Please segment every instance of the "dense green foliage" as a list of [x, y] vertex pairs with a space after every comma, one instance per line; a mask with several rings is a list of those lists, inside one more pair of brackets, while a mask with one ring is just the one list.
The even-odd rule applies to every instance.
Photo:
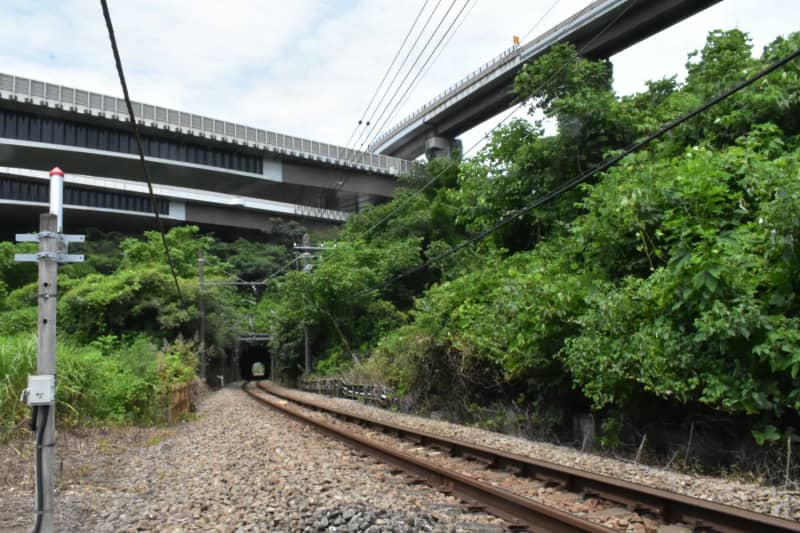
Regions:
[[[171, 386], [188, 382], [194, 376], [196, 357], [193, 345], [180, 339], [157, 350], [149, 338], [138, 336], [121, 340], [108, 335], [82, 347], [70, 341], [59, 343], [57, 357], [58, 374], [57, 407], [59, 419], [67, 423], [153, 423], [163, 420], [166, 397]], [[4, 376], [0, 391], [2, 422], [0, 426], [0, 438], [10, 435], [29, 414], [28, 408], [16, 400], [26, 383], [28, 374], [36, 373], [36, 334], [30, 333], [0, 337], [0, 375]]]
[[[59, 344], [57, 362], [59, 418], [70, 423], [150, 423], [162, 420], [169, 388], [193, 379], [197, 365], [196, 333], [198, 329], [198, 254], [204, 251], [206, 280], [262, 279], [282, 265], [289, 254], [285, 241], [299, 236], [297, 227], [280, 224], [277, 229], [281, 241], [277, 244], [260, 245], [243, 241], [231, 244], [216, 242], [211, 236], [198, 234], [197, 227], [177, 227], [166, 233], [181, 290], [179, 297], [166, 262], [159, 233], [146, 231], [142, 239], [90, 231], [82, 250], [87, 262], [59, 268]], [[0, 414], [3, 420], [0, 437], [6, 436], [28, 416], [28, 410], [17, 400], [29, 374], [36, 368], [36, 266], [12, 261], [14, 252], [33, 251], [36, 245], [0, 243]], [[241, 291], [229, 286], [205, 287], [208, 352], [214, 357], [233, 349], [236, 337], [245, 327], [242, 317], [254, 304], [249, 286]]]
[[503, 397], [538, 409], [595, 410], [607, 416], [635, 416], [651, 404], [685, 412], [695, 409], [746, 417], [760, 443], [795, 431], [800, 417], [800, 346], [798, 294], [800, 219], [800, 65], [795, 61], [627, 158], [595, 180], [515, 220], [478, 245], [399, 280], [394, 277], [486, 228], [652, 131], [800, 47], [800, 33], [776, 40], [757, 59], [744, 32], [712, 32], [703, 50], [690, 56], [686, 82], [668, 78], [648, 83], [648, 91], [620, 98], [613, 93], [611, 64], [580, 59], [573, 48], [561, 45], [522, 72], [516, 80], [517, 95], [558, 123], [554, 134], [521, 119], [497, 129], [479, 155], [456, 164], [437, 160], [427, 164], [427, 175], [408, 180], [411, 191], [439, 173], [442, 177], [420, 195], [401, 191], [393, 201], [351, 218], [332, 251], [326, 252], [311, 275], [292, 273], [259, 306], [274, 335], [272, 348], [291, 372], [299, 371], [303, 325], [311, 330], [319, 371], [335, 372], [371, 354], [357, 372], [394, 385], [423, 407], [458, 397], [465, 405]]

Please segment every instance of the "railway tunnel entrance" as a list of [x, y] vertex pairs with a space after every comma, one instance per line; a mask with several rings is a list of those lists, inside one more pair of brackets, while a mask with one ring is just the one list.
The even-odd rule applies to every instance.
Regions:
[[238, 340], [237, 346], [238, 358], [238, 370], [240, 378], [244, 380], [251, 380], [266, 379], [270, 377], [271, 359], [267, 343], [269, 339], [267, 336], [255, 335], [254, 336], [242, 337]]

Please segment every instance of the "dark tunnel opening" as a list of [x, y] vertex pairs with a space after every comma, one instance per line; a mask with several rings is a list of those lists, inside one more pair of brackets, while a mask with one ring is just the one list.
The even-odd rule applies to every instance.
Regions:
[[266, 342], [244, 342], [240, 344], [239, 353], [239, 367], [241, 379], [246, 380], [251, 380], [268, 379], [270, 370], [270, 357]]

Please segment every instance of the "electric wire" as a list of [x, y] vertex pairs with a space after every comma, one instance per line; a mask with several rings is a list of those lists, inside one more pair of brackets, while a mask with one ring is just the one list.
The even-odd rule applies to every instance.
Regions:
[[[442, 54], [463, 23], [469, 17], [477, 2], [472, 3], [464, 17], [459, 22], [455, 29], [447, 38], [446, 42], [441, 48], [436, 56], [426, 69], [424, 65], [421, 70], [425, 69], [421, 79], [427, 74]], [[480, 139], [475, 143], [466, 151], [461, 155], [466, 155], [479, 145], [480, 145], [483, 139], [488, 138], [489, 134], [500, 126], [514, 114], [523, 105], [518, 105], [505, 117]], [[526, 33], [522, 39], [523, 43], [531, 33], [536, 30], [550, 13], [558, 4], [561, 0], [555, 0], [544, 13]], [[435, 182], [449, 167], [442, 170], [434, 179], [427, 183], [419, 190], [415, 192], [412, 196], [407, 198], [408, 202], [417, 196]], [[383, 123], [390, 123], [400, 108], [396, 106], [395, 109]], [[346, 178], [337, 182], [336, 190], [341, 190], [347, 180]], [[606, 27], [590, 41], [587, 45], [591, 43], [609, 28]], [[379, 129], [377, 134], [373, 138], [371, 142], [375, 142], [380, 136], [382, 129]], [[364, 233], [368, 233], [385, 220], [383, 218], [379, 223], [371, 227]], [[412, 92], [418, 82], [413, 82], [409, 87]], [[362, 153], [361, 159], [362, 161], [366, 154]], [[617, 18], [626, 11], [626, 8]], [[611, 23], [616, 22], [616, 20]]]
[[469, 4], [471, 0], [467, 0], [463, 5], [444, 33], [435, 46], [431, 53], [427, 58], [403, 93], [379, 128], [375, 129], [376, 132], [369, 143], [373, 143], [379, 136], [383, 128], [388, 124], [390, 119], [396, 114], [400, 107], [406, 100], [410, 94], [420, 76], [423, 72], [431, 59], [444, 41], [454, 26], [456, 22]]
[[[401, 104], [406, 101], [409, 94], [416, 87], [418, 83], [430, 69], [425, 67], [428, 65], [432, 66], [444, 50], [463, 22], [477, 3], [477, 1], [467, 0], [450, 24], [435, 46], [431, 53], [417, 72], [416, 76], [407, 87], [406, 90], [391, 112], [383, 122], [383, 125], [387, 124], [396, 114]], [[341, 190], [348, 178], [344, 178], [337, 183], [337, 190]], [[360, 151], [360, 159], [355, 163], [361, 163], [368, 153], [364, 151]], [[374, 142], [381, 130], [382, 129], [378, 129], [376, 134], [370, 142]], [[464, 17], [461, 16], [469, 5], [470, 9]], [[458, 20], [459, 23], [455, 30], [451, 33], [453, 27]], [[436, 59], [431, 63], [431, 59], [436, 54]], [[366, 138], [360, 148], [367, 142]], [[444, 46], [441, 45], [444, 41]], [[437, 50], [440, 50], [438, 55]]]
[[356, 126], [350, 136], [345, 146], [346, 150], [348, 149], [353, 138], [366, 117], [366, 116], [389, 75], [413, 31], [416, 25], [428, 4], [430, 0], [425, 0], [411, 26], [408, 30], [402, 42], [379, 84], [376, 88]]
[[[363, 135], [366, 128], [362, 129], [358, 134], [352, 147], [350, 145], [363, 122], [376, 97], [397, 60], [413, 30], [428, 4], [430, 0], [425, 0], [422, 6], [385, 74], [378, 86], [362, 116], [352, 133], [345, 146], [345, 164], [354, 163], [358, 155], [356, 148]], [[371, 123], [378, 109], [382, 104], [412, 53], [443, 0], [438, 0], [407, 53], [385, 90], [378, 103], [373, 109], [372, 113], [366, 121], [367, 128]], [[337, 192], [341, 191], [350, 177], [345, 176], [337, 179], [331, 189]], [[362, 152], [360, 161], [367, 155]]]
[[[521, 39], [521, 42], [525, 42], [527, 38], [544, 20], [560, 1], [561, 0], [555, 0], [551, 5], [530, 29], [526, 33]], [[436, 62], [447, 45], [452, 38], [469, 15], [476, 4], [473, 4], [465, 17], [459, 24], [455, 31], [450, 37], [440, 53], [434, 60], [432, 64]], [[375, 140], [379, 139], [383, 131], [381, 131], [372, 142], [371, 144], [375, 142]], [[428, 70], [433, 66], [431, 65]]]
[[[384, 223], [409, 202], [433, 185], [443, 174], [454, 166], [458, 165], [459, 162], [451, 159], [443, 169], [410, 195], [401, 200], [395, 208], [362, 233], [359, 237], [364, 237]], [[481, 144], [485, 138], [488, 138], [490, 134], [501, 126], [523, 106], [525, 106], [525, 101], [519, 103], [497, 124], [488, 131], [482, 138], [477, 140], [471, 147], [462, 154], [467, 155]], [[578, 52], [578, 54], [593, 43], [613, 26], [628, 10], [632, 8], [636, 1], [632, 2], [588, 41]], [[537, 91], [542, 89], [548, 85], [556, 76], [566, 68], [566, 65], [562, 65], [558, 70], [553, 72], [537, 89]], [[536, 22], [529, 32], [534, 31], [537, 26], [542, 22], [558, 1], [550, 6], [546, 13]]]
[[160, 231], [161, 239], [169, 269], [174, 282], [177, 293], [182, 304], [185, 302], [167, 241], [164, 224], [158, 211], [156, 199], [153, 188], [151, 175], [145, 157], [139, 127], [135, 117], [124, 73], [108, 6], [106, 0], [100, 0], [104, 17], [115, 62], [117, 73], [122, 87], [123, 93], [139, 155], [139, 159], [145, 175], [150, 200], [155, 218]]
[[[365, 230], [361, 236], [364, 237], [380, 226], [406, 205], [435, 183], [445, 172], [456, 166], [460, 163], [452, 158], [445, 164], [447, 165], [431, 178], [421, 187], [417, 189], [410, 195], [400, 200], [394, 208], [377, 222]], [[524, 102], [517, 105], [494, 127], [467, 149], [462, 155], [466, 155], [480, 145], [494, 130], [498, 128], [524, 105]]]
[[551, 5], [545, 12], [538, 20], [524, 35], [520, 40], [523, 44], [527, 39], [531, 35], [536, 29], [543, 21], [555, 7], [559, 4], [560, 0], [555, 0]]
[[[476, 0], [470, 4], [469, 8], [463, 17], [459, 21], [457, 25], [447, 38], [436, 55], [427, 67], [417, 82], [413, 85], [412, 92], [418, 86], [420, 81], [425, 78], [447, 48], [453, 38], [458, 32], [465, 21], [467, 20], [477, 4], [479, 0]], [[386, 122], [391, 123], [396, 114], [396, 112], [389, 116], [391, 117]], [[381, 130], [376, 138], [380, 138]]]
[[[415, 49], [420, 39], [424, 33], [443, 0], [438, 0], [421, 29], [400, 65], [387, 86], [377, 105], [375, 107], [368, 121], [372, 123], [376, 112], [382, 106], [385, 99], [400, 74], [403, 70], [408, 60]], [[354, 157], [352, 154], [364, 134], [365, 128], [357, 137], [350, 156], [347, 156], [346, 161]]]
[[[406, 101], [408, 97], [413, 90], [429, 71], [445, 49], [463, 23], [477, 4], [477, 1], [467, 0], [466, 1], [436, 45], [431, 53], [401, 97], [390, 114], [384, 121], [383, 124], [389, 123], [396, 114], [401, 104]], [[337, 182], [336, 191], [341, 190], [349, 178], [345, 177]], [[360, 159], [355, 163], [361, 163], [368, 154], [364, 151], [360, 151]], [[370, 142], [374, 142], [381, 130], [382, 129], [378, 129], [376, 135]], [[461, 16], [469, 5], [469, 9], [464, 17]], [[458, 23], [454, 31], [450, 32], [457, 21]], [[366, 138], [361, 146], [368, 142]], [[436, 55], [435, 59], [431, 62], [431, 58]]]
[[50, 405], [41, 405], [35, 407], [31, 417], [38, 420], [36, 431], [35, 468], [36, 482], [36, 517], [33, 532], [38, 533], [41, 531], [44, 511], [44, 499], [43, 458], [44, 436], [50, 413]]
[[[415, 59], [411, 66], [406, 72], [399, 84], [397, 85], [388, 102], [376, 120], [371, 120], [372, 125], [358, 147], [358, 152], [362, 149], [367, 140], [371, 137], [376, 129], [378, 123], [380, 123], [386, 112], [393, 103], [397, 95], [403, 87], [416, 66], [427, 50], [429, 46], [455, 5], [457, 0], [452, 0], [449, 6], [437, 24], [428, 37], [425, 43]], [[361, 140], [361, 135], [358, 140]], [[439, 4], [437, 2], [437, 9]]]
[[288, 262], [282, 267], [278, 270], [265, 278], [261, 283], [265, 285], [271, 280], [286, 270], [290, 266], [295, 262], [299, 260], [299, 256], [296, 256]]
[[586, 172], [575, 177], [536, 199], [535, 201], [505, 217], [493, 225], [447, 251], [433, 257], [418, 265], [379, 284], [361, 291], [357, 295], [365, 294], [400, 280], [448, 257], [473, 244], [477, 243], [514, 220], [555, 199], [600, 173], [605, 171], [626, 157], [638, 151], [656, 139], [749, 86], [800, 56], [800, 48], [792, 53], [768, 66], [746, 80], [723, 92], [691, 111], [667, 123], [657, 130], [631, 145], [618, 154], [607, 159]]
[[[384, 222], [403, 205], [420, 194], [434, 183], [445, 172], [457, 162], [450, 160], [447, 167], [443, 169], [423, 186], [408, 197], [398, 206], [377, 223], [369, 228], [364, 234], [365, 235]], [[425, 268], [435, 260], [439, 261], [461, 249], [459, 247], [458, 250], [452, 250], [434, 258], [411, 270], [405, 272], [397, 276], [374, 287], [359, 291], [356, 296], [368, 293], [372, 291], [399, 280], [416, 272]], [[602, 29], [585, 45], [588, 46], [598, 38], [617, 22], [631, 6], [633, 2]], [[523, 106], [526, 102], [520, 102], [516, 107], [501, 120], [501, 122], [494, 126], [484, 137], [488, 137], [491, 132], [498, 128], [501, 124], [507, 120]], [[325, 310], [338, 333], [345, 345], [349, 345], [336, 320], [332, 313], [327, 310]], [[567, 66], [564, 63], [557, 71], [552, 74], [540, 85], [539, 89], [543, 88], [553, 80]], [[546, 13], [537, 22], [531, 31], [545, 19]], [[472, 150], [480, 144], [481, 140], [472, 145], [468, 151]], [[555, 5], [551, 5], [549, 12]], [[435, 49], [429, 58], [435, 53]], [[451, 23], [450, 28], [454, 25]], [[440, 38], [440, 43], [443, 41]], [[424, 69], [424, 64], [421, 70]]]

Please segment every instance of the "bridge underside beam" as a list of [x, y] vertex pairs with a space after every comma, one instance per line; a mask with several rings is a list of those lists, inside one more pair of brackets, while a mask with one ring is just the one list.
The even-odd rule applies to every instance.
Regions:
[[[280, 175], [246, 173], [161, 159], [147, 158], [154, 183], [231, 194], [327, 209], [354, 211], [364, 197], [379, 201], [392, 197], [396, 184], [394, 178], [341, 172], [336, 170], [293, 163], [280, 163]], [[58, 165], [68, 173], [130, 180], [139, 182], [143, 181], [143, 172], [137, 156], [106, 151], [0, 138], [0, 165], [4, 166], [42, 170]]]
[[[248, 199], [240, 204], [231, 204], [227, 195], [194, 194], [190, 191], [174, 191], [172, 196], [162, 196], [161, 187], [156, 186], [156, 205], [162, 221], [168, 226], [189, 223], [220, 233], [229, 234], [243, 231], [250, 234], [271, 233], [277, 219], [294, 220], [312, 229], [325, 228], [339, 225], [344, 214], [330, 211], [322, 213], [297, 213], [287, 205], [263, 203]], [[105, 179], [88, 179], [93, 183], [88, 186], [86, 177], [71, 177], [71, 181], [64, 185], [64, 195], [66, 226], [72, 233], [82, 233], [86, 228], [95, 227], [108, 230], [139, 231], [157, 228], [150, 198], [142, 188], [128, 182]], [[13, 239], [13, 235], [27, 227], [35, 227], [38, 214], [47, 210], [49, 191], [47, 179], [34, 176], [36, 172], [22, 170], [27, 174], [21, 175], [19, 169], [8, 169], [0, 174], [0, 232], [3, 239]]]
[[[720, 0], [650, 0], [636, 2], [630, 7], [625, 6], [610, 14], [613, 24], [604, 19], [582, 27], [568, 38], [575, 45], [585, 57], [596, 59], [606, 59], [655, 34], [719, 2]], [[610, 24], [609, 28], [603, 29]]]
[[[329, 229], [340, 224], [333, 222], [242, 211], [234, 208], [215, 208], [209, 205], [186, 205], [187, 214], [185, 219], [161, 218], [167, 228], [185, 224], [198, 225], [203, 231], [212, 232], [223, 240], [234, 240], [239, 237], [258, 241], [273, 233], [277, 220], [294, 220], [312, 231]], [[126, 233], [140, 233], [146, 230], [157, 230], [158, 226], [153, 216], [134, 212], [116, 212], [83, 208], [67, 205], [64, 207], [65, 231], [71, 233], [85, 233], [88, 228], [96, 228], [105, 231], [118, 231]], [[13, 241], [15, 234], [25, 232], [37, 227], [40, 214], [47, 211], [47, 203], [36, 204], [8, 203], [0, 198], [0, 240]]]

